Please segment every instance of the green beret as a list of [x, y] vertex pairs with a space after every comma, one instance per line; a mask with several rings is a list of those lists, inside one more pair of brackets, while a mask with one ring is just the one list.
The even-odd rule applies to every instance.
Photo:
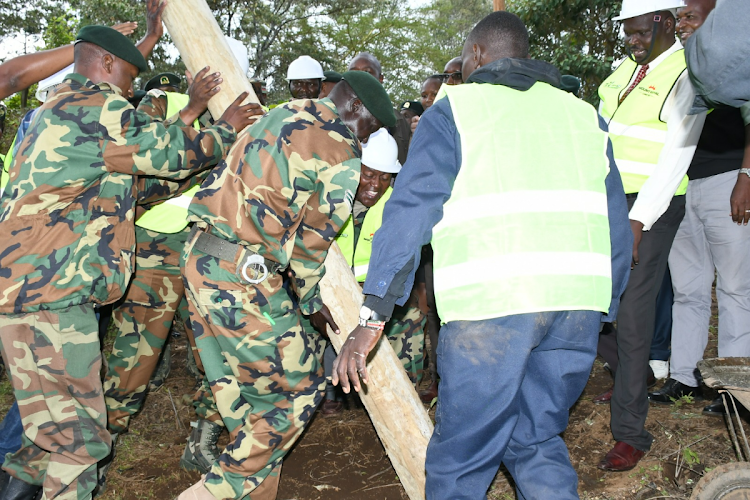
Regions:
[[98, 25], [89, 25], [80, 29], [75, 42], [83, 41], [91, 43], [100, 47], [115, 56], [135, 66], [142, 72], [148, 70], [146, 60], [130, 39], [117, 31], [109, 27]]
[[341, 81], [342, 77], [343, 76], [339, 73], [335, 71], [330, 70], [328, 71], [324, 71], [324, 75], [325, 77], [323, 81], [336, 83]]
[[563, 90], [578, 96], [581, 85], [581, 80], [575, 76], [569, 75], [562, 75], [561, 80], [561, 84], [560, 88]]
[[162, 86], [169, 86], [180, 87], [181, 79], [178, 75], [168, 72], [158, 74], [149, 80], [145, 85], [143, 89], [147, 92], [153, 89], [158, 88]]
[[382, 85], [377, 79], [367, 72], [361, 71], [348, 71], [342, 74], [342, 80], [346, 81], [354, 91], [357, 96], [374, 117], [378, 119], [383, 125], [388, 127], [396, 125], [396, 117], [390, 99]]

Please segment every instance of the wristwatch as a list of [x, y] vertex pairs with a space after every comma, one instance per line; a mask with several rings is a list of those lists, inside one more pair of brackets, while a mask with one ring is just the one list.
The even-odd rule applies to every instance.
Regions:
[[740, 174], [744, 173], [745, 174], [749, 177], [750, 177], [750, 168], [742, 168], [739, 170]]
[[363, 305], [360, 310], [359, 317], [359, 325], [365, 327], [369, 328], [382, 330], [385, 324], [389, 318], [372, 310], [370, 308]]

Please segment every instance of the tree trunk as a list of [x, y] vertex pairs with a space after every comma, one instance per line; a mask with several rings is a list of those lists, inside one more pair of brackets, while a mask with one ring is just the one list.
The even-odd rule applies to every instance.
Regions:
[[[425, 478], [424, 463], [427, 444], [432, 433], [433, 425], [398, 359], [387, 340], [383, 340], [371, 355], [368, 365], [370, 384], [360, 394], [389, 457], [410, 499], [421, 500], [425, 497], [424, 488]], [[208, 107], [214, 117], [218, 117], [241, 92], [248, 91], [253, 102], [258, 102], [248, 78], [242, 72], [205, 0], [169, 0], [163, 16], [165, 24], [188, 69], [195, 74], [206, 65], [222, 73], [221, 91], [209, 101]], [[342, 331], [341, 336], [331, 335], [331, 341], [338, 352], [348, 334], [358, 323], [358, 312], [363, 299], [361, 290], [337, 245], [333, 244], [326, 260], [326, 276], [321, 282], [322, 297]]]

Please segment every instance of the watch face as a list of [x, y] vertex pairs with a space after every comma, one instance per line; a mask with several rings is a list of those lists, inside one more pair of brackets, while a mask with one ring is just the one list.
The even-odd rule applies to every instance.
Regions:
[[366, 306], [362, 306], [360, 310], [359, 318], [363, 319], [370, 319], [372, 314], [372, 310]]

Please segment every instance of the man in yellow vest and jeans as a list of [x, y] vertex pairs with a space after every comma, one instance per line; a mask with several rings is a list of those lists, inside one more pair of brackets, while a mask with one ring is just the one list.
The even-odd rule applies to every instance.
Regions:
[[[354, 201], [353, 212], [336, 237], [336, 241], [359, 283], [363, 283], [366, 278], [372, 251], [373, 236], [381, 228], [384, 207], [392, 192], [391, 184], [392, 176], [399, 173], [401, 166], [397, 159], [398, 145], [387, 129], [383, 128], [370, 136], [362, 148], [362, 165], [359, 185]], [[385, 327], [384, 335], [390, 342], [412, 383], [417, 384], [423, 366], [424, 332], [426, 316], [418, 306], [415, 296], [403, 306], [396, 307], [393, 316]], [[321, 406], [322, 416], [329, 417], [339, 414], [343, 409], [343, 402], [332, 384], [327, 382], [325, 399]], [[324, 366], [326, 379], [330, 380], [332, 373], [332, 366], [336, 356], [335, 352], [329, 342], [324, 354]]]
[[629, 54], [600, 87], [600, 114], [608, 123], [610, 137], [628, 201], [630, 223], [634, 238], [632, 253], [633, 266], [627, 289], [623, 295], [616, 330], [601, 337], [599, 351], [616, 374], [611, 401], [611, 427], [616, 444], [597, 465], [603, 470], [623, 471], [632, 469], [650, 447], [653, 438], [644, 426], [648, 411], [647, 378], [649, 371], [649, 354], [654, 328], [656, 300], [664, 275], [671, 246], [685, 211], [686, 174], [699, 138], [705, 115], [687, 116], [695, 94], [688, 77], [682, 47], [675, 37], [674, 9], [684, 6], [682, 0], [623, 0], [621, 15], [614, 19], [623, 21], [626, 49]]
[[426, 498], [454, 500], [483, 498], [502, 462], [514, 478], [519, 499], [578, 499], [578, 481], [561, 434], [567, 426], [569, 409], [580, 396], [592, 367], [601, 322], [613, 320], [628, 276], [632, 240], [622, 186], [601, 120], [593, 107], [560, 89], [560, 72], [548, 63], [528, 59], [528, 32], [518, 16], [503, 11], [490, 14], [471, 31], [462, 53], [464, 86], [443, 86], [433, 106], [423, 114], [411, 145], [409, 156], [384, 212], [382, 229], [376, 232], [359, 325], [349, 336], [335, 363], [333, 379], [347, 391], [368, 382], [366, 361], [396, 303], [407, 300], [422, 245], [432, 240], [436, 302], [443, 322], [437, 352], [440, 378], [435, 427], [426, 455]]

